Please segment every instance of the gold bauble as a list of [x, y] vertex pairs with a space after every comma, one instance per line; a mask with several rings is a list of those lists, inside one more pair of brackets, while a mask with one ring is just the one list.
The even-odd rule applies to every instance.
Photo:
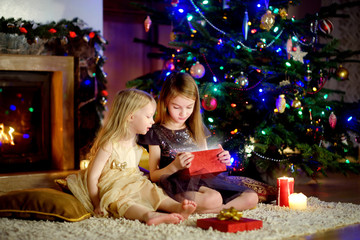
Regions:
[[348, 70], [340, 65], [340, 66], [336, 71], [336, 76], [340, 78], [341, 80], [345, 80], [348, 79], [349, 74]]

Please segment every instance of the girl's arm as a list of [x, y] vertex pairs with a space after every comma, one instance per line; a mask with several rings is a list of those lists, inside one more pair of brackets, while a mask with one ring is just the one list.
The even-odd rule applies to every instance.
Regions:
[[155, 182], [159, 181], [160, 177], [165, 174], [170, 175], [180, 170], [187, 168], [189, 168], [194, 157], [194, 155], [189, 152], [179, 153], [176, 157], [174, 161], [167, 166], [161, 169], [159, 169], [159, 165], [161, 154], [161, 150], [159, 146], [157, 145], [149, 145], [149, 165], [150, 177], [151, 181]]
[[105, 165], [111, 154], [111, 148], [112, 148], [110, 143], [106, 143], [108, 144], [105, 144], [104, 148], [100, 148], [94, 159], [91, 162], [88, 169], [87, 184], [89, 195], [90, 198], [94, 207], [94, 211], [95, 215], [103, 215], [103, 213], [100, 208], [100, 205], [99, 190], [97, 185], [102, 171]]

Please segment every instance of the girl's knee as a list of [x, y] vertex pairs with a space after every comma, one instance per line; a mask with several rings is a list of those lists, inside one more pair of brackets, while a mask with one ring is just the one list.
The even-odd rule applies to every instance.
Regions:
[[202, 205], [205, 207], [209, 208], [213, 208], [218, 207], [222, 205], [223, 201], [221, 194], [219, 192], [212, 189], [208, 189], [202, 192]]
[[259, 200], [258, 195], [256, 192], [252, 191], [248, 191], [243, 193], [245, 195], [245, 199], [247, 203], [249, 209], [250, 208], [256, 207], [256, 204], [257, 206]]

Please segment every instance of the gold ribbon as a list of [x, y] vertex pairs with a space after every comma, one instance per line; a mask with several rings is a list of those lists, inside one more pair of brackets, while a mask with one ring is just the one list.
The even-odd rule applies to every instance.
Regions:
[[219, 214], [217, 215], [217, 219], [222, 220], [234, 220], [239, 221], [242, 217], [242, 212], [240, 212], [233, 207], [226, 209], [221, 210]]

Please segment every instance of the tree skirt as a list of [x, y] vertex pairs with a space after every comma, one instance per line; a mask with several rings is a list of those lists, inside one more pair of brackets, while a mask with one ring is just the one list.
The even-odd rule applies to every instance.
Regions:
[[182, 239], [180, 240], [205, 239], [280, 239], [295, 236], [307, 235], [322, 231], [353, 224], [360, 223], [360, 205], [345, 203], [325, 202], [311, 196], [308, 200], [308, 208], [305, 210], [292, 210], [272, 204], [264, 204], [260, 203], [256, 209], [244, 211], [244, 217], [261, 220], [263, 221], [263, 228], [247, 232], [225, 233], [210, 229], [206, 230], [196, 227], [196, 220], [199, 218], [207, 218], [216, 216], [216, 214], [194, 214], [187, 220], [178, 225], [168, 224], [161, 224], [157, 226], [148, 226], [138, 221], [133, 221], [124, 219], [98, 218], [92, 218], [78, 222], [62, 222], [19, 220], [4, 218], [0, 218], [0, 239], [34, 239], [38, 240], [45, 239], [136, 239], [152, 239], [156, 240], [167, 239]]

